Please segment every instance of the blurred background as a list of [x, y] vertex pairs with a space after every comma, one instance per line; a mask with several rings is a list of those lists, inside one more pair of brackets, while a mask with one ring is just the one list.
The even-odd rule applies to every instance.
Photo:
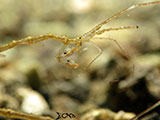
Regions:
[[[105, 28], [127, 26], [139, 26], [140, 29], [115, 31], [107, 32], [97, 37], [107, 37], [116, 39], [124, 50], [122, 52], [114, 42], [106, 39], [93, 39], [92, 41], [98, 45], [102, 50], [102, 54], [87, 70], [83, 70], [98, 53], [98, 51], [90, 42], [86, 42], [83, 46], [85, 50], [79, 54], [74, 55], [73, 57], [80, 67], [76, 69], [70, 68], [61, 64], [56, 60], [56, 56], [63, 45], [60, 41], [50, 39], [30, 46], [19, 46], [1, 53], [7, 56], [4, 57], [0, 56], [0, 107], [11, 108], [16, 110], [39, 115], [49, 115], [55, 117], [57, 112], [71, 112], [75, 114], [79, 117], [84, 116], [82, 119], [87, 119], [85, 113], [87, 113], [91, 110], [98, 110], [98, 108], [102, 108], [106, 110], [111, 110], [115, 112], [122, 111], [130, 112], [130, 118], [136, 114], [144, 110], [156, 102], [160, 99], [160, 15], [160, 5], [153, 5], [135, 9], [126, 13], [102, 27]], [[30, 36], [36, 36], [49, 33], [60, 35], [66, 35], [71, 38], [77, 37], [88, 31], [101, 22], [124, 9], [134, 4], [145, 2], [150, 2], [147, 0], [123, 0], [119, 1], [115, 0], [34, 0], [0, 0], [0, 45], [10, 42], [14, 40], [18, 40]], [[123, 56], [127, 53], [131, 59], [127, 59]], [[133, 75], [133, 65], [135, 66]], [[107, 117], [101, 116], [102, 119]], [[109, 114], [109, 111], [104, 114]]]

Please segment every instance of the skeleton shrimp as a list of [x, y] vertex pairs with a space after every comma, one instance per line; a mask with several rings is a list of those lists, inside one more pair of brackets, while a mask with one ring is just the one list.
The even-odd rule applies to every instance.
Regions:
[[[139, 27], [137, 26], [125, 26], [114, 28], [101, 29], [102, 26], [108, 23], [114, 19], [129, 11], [134, 9], [138, 7], [149, 6], [149, 5], [160, 4], [160, 1], [154, 1], [156, 2], [141, 3], [133, 5], [119, 12], [105, 20], [90, 30], [89, 32], [85, 33], [78, 37], [73, 39], [66, 36], [60, 36], [49, 33], [45, 35], [35, 36], [30, 36], [26, 38], [19, 40], [13, 41], [7, 44], [3, 45], [0, 46], [0, 52], [7, 50], [16, 46], [23, 45], [28, 45], [36, 43], [44, 40], [51, 39], [58, 40], [62, 42], [64, 44], [60, 50], [56, 58], [60, 63], [73, 68], [78, 68], [79, 66], [80, 65], [73, 60], [70, 60], [69, 57], [73, 55], [75, 53], [79, 53], [82, 49], [83, 43], [84, 45], [87, 41], [88, 42], [92, 43], [91, 40], [92, 39], [96, 39], [96, 37], [94, 36], [99, 35], [100, 35], [106, 32], [113, 31], [123, 30], [130, 29], [136, 29]], [[93, 43], [93, 45], [97, 48], [99, 52], [92, 60], [87, 67], [88, 67], [102, 54], [102, 50], [95, 44]], [[126, 53], [122, 48], [118, 42], [117, 40], [110, 38], [105, 38], [114, 42], [115, 42], [120, 49], [123, 53]], [[129, 59], [129, 55], [125, 54], [125, 56], [128, 60]], [[101, 39], [102, 38], [97, 38], [97, 39]]]

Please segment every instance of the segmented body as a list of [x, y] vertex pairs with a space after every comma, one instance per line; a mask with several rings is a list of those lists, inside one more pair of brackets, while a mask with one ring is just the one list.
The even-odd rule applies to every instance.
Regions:
[[[129, 29], [136, 29], [139, 27], [137, 26], [124, 26], [116, 28], [112, 28], [104, 29], [100, 30], [102, 26], [106, 24], [114, 19], [127, 12], [138, 7], [147, 6], [149, 5], [160, 4], [160, 1], [156, 1], [154, 2], [142, 3], [134, 5], [131, 6], [121, 11], [107, 19], [102, 22], [90, 30], [89, 32], [85, 33], [79, 37], [78, 37], [74, 39], [69, 38], [66, 36], [62, 36], [54, 35], [50, 33], [45, 35], [35, 36], [29, 37], [19, 40], [13, 41], [7, 44], [3, 45], [0, 46], [0, 52], [6, 51], [7, 50], [16, 46], [23, 45], [30, 45], [39, 42], [44, 41], [42, 40], [52, 39], [61, 41], [64, 45], [63, 46], [60, 50], [56, 58], [57, 58], [58, 62], [62, 63], [63, 64], [74, 68], [78, 68], [79, 66], [74, 60], [70, 60], [69, 57], [73, 55], [73, 54], [77, 52], [79, 53], [81, 49], [83, 44], [86, 42], [90, 42], [91, 39], [95, 38], [96, 35], [100, 35], [104, 33], [109, 31], [113, 31]], [[93, 45], [98, 49], [99, 53], [89, 64], [88, 67], [102, 54], [101, 50], [97, 45]], [[121, 46], [120, 45], [116, 40], [111, 38], [107, 38], [108, 40], [112, 40], [113, 41], [117, 44], [121, 51], [125, 53]], [[125, 55], [127, 59], [128, 58], [129, 60], [129, 57], [126, 53]]]

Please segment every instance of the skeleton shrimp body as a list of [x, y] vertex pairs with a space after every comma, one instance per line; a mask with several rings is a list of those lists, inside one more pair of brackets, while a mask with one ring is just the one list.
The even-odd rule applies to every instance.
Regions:
[[[123, 30], [130, 29], [136, 29], [139, 27], [137, 26], [124, 26], [115, 28], [101, 29], [101, 27], [114, 19], [129, 11], [138, 7], [147, 6], [149, 5], [160, 4], [160, 1], [156, 1], [154, 2], [142, 3], [134, 5], [131, 6], [121, 11], [107, 19], [102, 22], [93, 28], [88, 32], [74, 39], [70, 38], [69, 38], [66, 36], [60, 36], [49, 33], [45, 35], [35, 36], [29, 37], [19, 40], [13, 41], [7, 44], [3, 45], [0, 46], [0, 52], [4, 51], [19, 45], [28, 45], [36, 43], [44, 40], [51, 39], [58, 40], [62, 42], [64, 44], [60, 50], [56, 58], [57, 58], [58, 62], [73, 68], [77, 68], [80, 66], [74, 60], [70, 60], [69, 57], [71, 57], [73, 54], [78, 53], [82, 50], [82, 46], [87, 42], [88, 42], [92, 43], [91, 40], [92, 39], [96, 39], [95, 35], [100, 35], [106, 32], [113, 31]], [[119, 48], [120, 48], [121, 52], [125, 53], [125, 55], [127, 59], [129, 59], [129, 55], [126, 54], [126, 52], [125, 52], [117, 41], [117, 40], [111, 38], [107, 38], [105, 39], [111, 40], [116, 43]], [[95, 44], [93, 43], [93, 45], [97, 48], [99, 52], [95, 58], [89, 63], [88, 67], [100, 56], [102, 52], [100, 48]]]

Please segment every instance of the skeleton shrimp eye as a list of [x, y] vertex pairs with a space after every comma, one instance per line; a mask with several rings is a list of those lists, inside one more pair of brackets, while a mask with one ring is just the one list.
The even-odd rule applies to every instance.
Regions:
[[67, 60], [66, 62], [66, 66], [67, 65], [74, 68], [78, 68], [80, 66], [76, 63], [74, 62], [76, 61], [71, 60]]
[[65, 51], [63, 53], [65, 56], [69, 54], [72, 50], [71, 48], [69, 48], [65, 49]]
[[68, 63], [70, 63], [70, 60], [67, 60]]

